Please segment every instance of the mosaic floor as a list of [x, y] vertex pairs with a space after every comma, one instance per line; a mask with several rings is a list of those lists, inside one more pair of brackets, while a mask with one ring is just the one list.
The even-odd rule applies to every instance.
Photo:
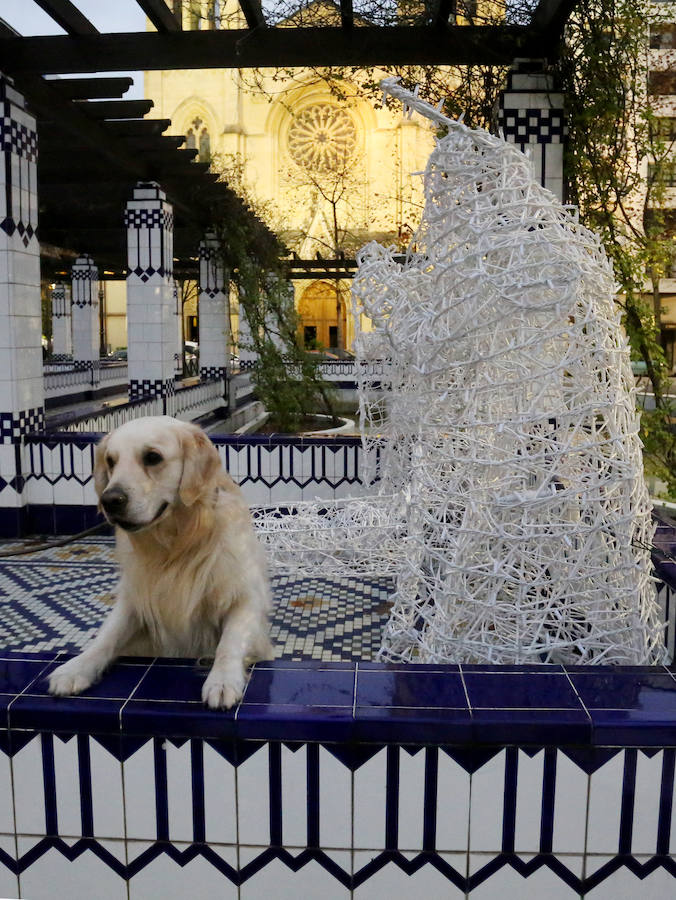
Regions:
[[[112, 538], [89, 538], [69, 545], [19, 557], [0, 559], [0, 647], [31, 652], [45, 650], [78, 650], [95, 634], [108, 608], [117, 579]], [[300, 578], [284, 573], [272, 577], [274, 608], [271, 624], [271, 635], [277, 658], [291, 660], [352, 661], [373, 659], [380, 645], [380, 634], [389, 611], [387, 599], [392, 589], [390, 583], [350, 579]], [[11, 550], [11, 544], [3, 544], [0, 551]]]

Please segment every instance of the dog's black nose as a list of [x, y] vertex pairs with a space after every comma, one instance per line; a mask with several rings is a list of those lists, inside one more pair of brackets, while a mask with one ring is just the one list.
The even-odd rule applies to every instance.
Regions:
[[102, 505], [106, 512], [113, 514], [122, 512], [126, 506], [128, 499], [127, 495], [120, 487], [111, 487], [103, 492], [100, 499]]

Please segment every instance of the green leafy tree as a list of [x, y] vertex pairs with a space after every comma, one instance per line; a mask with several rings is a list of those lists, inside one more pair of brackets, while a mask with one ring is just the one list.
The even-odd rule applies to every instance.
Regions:
[[246, 316], [250, 334], [248, 348], [256, 354], [257, 362], [252, 375], [259, 399], [270, 413], [275, 427], [282, 431], [298, 430], [304, 418], [318, 412], [326, 414], [336, 421], [333, 398], [329, 386], [323, 379], [318, 367], [318, 360], [298, 344], [297, 336], [299, 323], [292, 288], [286, 277], [282, 258], [287, 249], [278, 242], [262, 241], [257, 224], [265, 217], [274, 219], [279, 215], [272, 204], [258, 204], [245, 178], [243, 162], [238, 158], [221, 156], [214, 159], [213, 167], [219, 167], [222, 177], [239, 196], [245, 198], [249, 207], [258, 216], [247, 219], [217, 213], [215, 231], [224, 264], [237, 288], [240, 312]]
[[653, 98], [649, 92], [649, 29], [659, 27], [659, 18], [644, 0], [579, 0], [567, 25], [565, 38], [566, 48], [556, 70], [565, 94], [570, 134], [567, 150], [568, 199], [579, 208], [581, 221], [599, 234], [612, 261], [619, 288], [618, 299], [635, 359], [643, 360], [655, 400], [655, 409], [642, 414], [642, 434], [648, 470], [666, 482], [670, 494], [676, 497], [676, 434], [671, 423], [675, 412], [669, 393], [668, 369], [660, 340], [660, 281], [666, 274], [674, 242], [665, 205], [665, 167], [673, 153], [673, 143], [660, 126]]

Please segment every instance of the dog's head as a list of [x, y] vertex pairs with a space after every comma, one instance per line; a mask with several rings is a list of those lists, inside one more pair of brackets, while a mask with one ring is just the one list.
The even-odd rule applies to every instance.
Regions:
[[94, 471], [94, 482], [101, 509], [109, 522], [129, 532], [136, 532], [152, 527], [164, 519], [177, 506], [191, 506], [212, 490], [221, 463], [216, 449], [200, 428], [166, 416], [138, 418], [121, 426], [105, 436], [96, 449]]

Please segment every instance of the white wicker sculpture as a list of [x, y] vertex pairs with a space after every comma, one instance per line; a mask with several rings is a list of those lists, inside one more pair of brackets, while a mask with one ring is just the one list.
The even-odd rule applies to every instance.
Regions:
[[447, 119], [390, 80], [382, 87], [409, 107], [448, 127], [448, 135], [438, 142], [424, 173], [426, 202], [421, 225], [403, 266], [383, 247], [373, 243], [362, 249], [353, 288], [355, 312], [370, 317], [376, 332], [359, 334], [356, 345], [361, 361], [389, 357], [392, 375], [388, 391], [361, 379], [361, 412], [366, 448], [371, 447], [367, 429], [376, 425], [383, 442], [380, 491], [383, 496], [406, 497], [406, 535], [400, 542], [396, 592], [381, 651], [381, 659], [429, 662], [514, 663], [534, 662], [644, 664], [664, 661], [664, 649], [648, 550], [653, 534], [650, 502], [644, 482], [629, 352], [614, 303], [614, 275], [597, 237], [534, 180], [528, 158], [506, 141]]
[[427, 662], [648, 664], [664, 661], [665, 655], [648, 550], [653, 534], [650, 504], [644, 481], [629, 353], [614, 303], [614, 275], [598, 240], [534, 180], [528, 159], [512, 144], [449, 119], [388, 79], [383, 89], [449, 130], [432, 153], [425, 174], [426, 204], [421, 225], [403, 266], [375, 242], [362, 249], [353, 288], [354, 314], [369, 316], [375, 330], [357, 335], [362, 434], [369, 477], [378, 474], [376, 497], [296, 503], [296, 516], [262, 513], [258, 523], [276, 565], [289, 565], [298, 571], [395, 577], [396, 591], [380, 654], [382, 659]]

